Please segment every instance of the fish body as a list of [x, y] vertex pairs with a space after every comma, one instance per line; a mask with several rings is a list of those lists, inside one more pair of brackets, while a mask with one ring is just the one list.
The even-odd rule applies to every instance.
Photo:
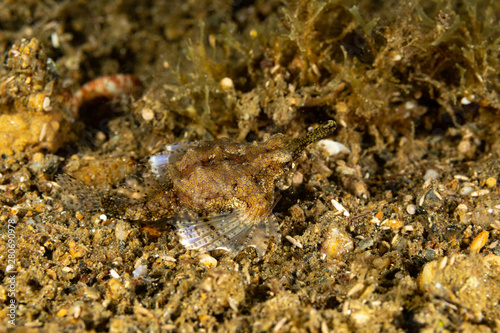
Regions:
[[[145, 222], [165, 222], [175, 226], [181, 242], [186, 249], [196, 249], [208, 251], [216, 249], [226, 249], [232, 257], [248, 246], [255, 247], [258, 256], [262, 257], [266, 252], [270, 238], [275, 237], [276, 241], [280, 241], [279, 227], [272, 210], [279, 196], [276, 186], [291, 170], [293, 161], [308, 145], [329, 135], [336, 129], [335, 121], [329, 121], [310, 132], [304, 137], [289, 141], [283, 134], [272, 135], [266, 142], [237, 144], [225, 138], [212, 141], [204, 141], [197, 143], [177, 143], [169, 145], [160, 153], [150, 156], [147, 160], [151, 174], [157, 185], [157, 189], [142, 199], [135, 201], [127, 201], [119, 200], [112, 196], [104, 196], [100, 201], [100, 208], [120, 218]], [[62, 178], [60, 183], [68, 182]]]

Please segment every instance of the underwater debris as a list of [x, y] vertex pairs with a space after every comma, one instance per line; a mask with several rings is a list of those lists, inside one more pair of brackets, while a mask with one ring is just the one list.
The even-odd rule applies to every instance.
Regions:
[[73, 113], [77, 114], [77, 109], [85, 103], [99, 97], [111, 99], [123, 95], [135, 95], [142, 92], [143, 85], [139, 79], [132, 75], [128, 74], [117, 74], [115, 75], [103, 76], [84, 84], [79, 90], [74, 93], [72, 102], [75, 109]]
[[276, 241], [280, 242], [279, 227], [272, 210], [279, 198], [276, 187], [293, 167], [292, 163], [308, 145], [330, 135], [336, 128], [336, 123], [331, 119], [303, 137], [288, 141], [283, 134], [275, 134], [268, 140], [262, 143], [237, 144], [225, 139], [195, 143], [180, 143], [168, 145], [164, 152], [149, 157], [147, 161], [155, 181], [148, 195], [137, 199], [132, 199], [108, 193], [101, 196], [82, 183], [65, 175], [58, 176], [57, 181], [76, 201], [83, 210], [102, 209], [108, 213], [118, 217], [157, 225], [167, 223], [175, 226], [182, 245], [187, 249], [211, 250], [218, 249], [227, 250], [233, 257], [249, 245], [255, 248], [259, 257], [265, 255], [270, 237], [275, 237]]

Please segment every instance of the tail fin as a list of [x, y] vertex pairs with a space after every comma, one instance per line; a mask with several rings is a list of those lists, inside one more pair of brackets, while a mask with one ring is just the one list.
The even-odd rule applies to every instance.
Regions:
[[296, 159], [300, 154], [307, 146], [328, 136], [332, 134], [335, 130], [337, 126], [336, 122], [333, 120], [329, 120], [308, 133], [306, 136], [294, 139], [290, 142], [289, 147], [293, 154], [293, 159]]
[[101, 201], [101, 196], [98, 191], [86, 185], [77, 179], [65, 174], [61, 174], [56, 177], [56, 181], [62, 188], [64, 192], [63, 201], [64, 206], [73, 210], [92, 211], [96, 211], [102, 208]]

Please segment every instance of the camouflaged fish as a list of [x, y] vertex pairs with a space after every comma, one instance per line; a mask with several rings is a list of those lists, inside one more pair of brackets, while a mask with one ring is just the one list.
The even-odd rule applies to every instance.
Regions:
[[146, 159], [155, 183], [150, 188], [148, 193], [139, 199], [126, 199], [118, 194], [108, 194], [98, 197], [89, 188], [66, 175], [59, 176], [57, 180], [62, 187], [75, 194], [81, 200], [85, 200], [85, 209], [99, 208], [112, 215], [129, 220], [158, 224], [167, 223], [175, 226], [181, 243], [187, 249], [195, 249], [207, 251], [218, 249], [227, 250], [232, 257], [248, 246], [254, 246], [259, 257], [265, 255], [270, 237], [275, 237], [276, 241], [280, 241], [279, 227], [272, 211], [280, 192], [275, 188], [290, 172], [293, 162], [308, 145], [330, 135], [336, 129], [336, 122], [330, 120], [308, 133], [305, 137], [288, 140], [281, 134], [272, 135], [266, 142], [237, 144], [225, 138], [212, 141], [204, 141], [197, 143], [179, 143], [168, 145], [165, 150]]

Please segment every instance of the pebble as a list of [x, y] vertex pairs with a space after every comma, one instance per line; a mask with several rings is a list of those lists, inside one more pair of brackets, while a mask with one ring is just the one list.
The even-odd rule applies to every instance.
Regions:
[[470, 140], [466, 139], [463, 139], [458, 145], [457, 150], [460, 152], [465, 155], [470, 155], [473, 151], [473, 147]]
[[28, 168], [33, 174], [44, 173], [50, 173], [55, 172], [59, 165], [64, 159], [56, 155], [39, 153], [39, 152], [32, 155], [32, 159], [28, 164]]
[[[411, 110], [415, 109], [416, 105], [417, 106], [415, 102], [413, 101], [406, 101], [404, 105], [406, 110]], [[401, 55], [399, 55], [399, 59], [401, 59]]]
[[404, 226], [404, 224], [401, 220], [395, 219], [387, 219], [382, 222], [382, 225], [388, 226], [391, 230], [396, 231], [400, 229], [400, 228]]
[[412, 204], [410, 204], [406, 206], [406, 210], [409, 215], [414, 215], [416, 212], [416, 205]]
[[468, 249], [471, 254], [473, 253], [476, 254], [484, 247], [488, 240], [489, 236], [489, 232], [487, 231], [483, 231], [477, 235], [473, 240], [470, 245]]
[[98, 131], [95, 135], [95, 137], [96, 141], [103, 142], [105, 139], [106, 141], [106, 134], [101, 131]]
[[217, 260], [208, 254], [207, 253], [203, 253], [199, 255], [199, 262], [207, 268], [216, 268], [218, 263]]
[[107, 290], [107, 295], [105, 295], [113, 300], [123, 299], [122, 298], [125, 292], [125, 287], [118, 273], [112, 269], [109, 273], [114, 272], [117, 277], [115, 277], [115, 275], [111, 274], [113, 278], [109, 280], [108, 279]]
[[28, 225], [34, 227], [36, 226], [36, 221], [34, 220], [30, 217], [26, 220], [26, 225]]
[[439, 177], [439, 173], [436, 170], [432, 169], [428, 169], [425, 174], [424, 176], [424, 180], [427, 181], [429, 179], [434, 179], [434, 180], [438, 178]]
[[120, 275], [117, 273], [115, 269], [111, 269], [109, 273], [110, 273], [111, 277], [115, 279], [120, 279]]
[[293, 220], [296, 222], [305, 222], [306, 218], [304, 211], [298, 204], [291, 206], [289, 210], [289, 211]]
[[325, 139], [318, 141], [318, 145], [324, 149], [330, 155], [328, 156], [333, 156], [341, 153], [345, 153], [349, 154], [350, 152], [349, 148], [348, 148], [343, 144], [339, 142], [331, 140], [332, 139]]
[[130, 232], [129, 228], [127, 224], [122, 222], [120, 222], [116, 224], [115, 233], [116, 238], [120, 241], [125, 241], [127, 238]]
[[468, 206], [462, 203], [456, 207], [454, 214], [455, 213], [458, 217], [461, 223], [468, 223], [469, 220], [470, 222], [470, 214], [466, 214], [468, 213]]
[[300, 171], [296, 171], [293, 175], [292, 177], [292, 181], [293, 185], [297, 186], [302, 184], [304, 179], [304, 177], [302, 173]]
[[469, 181], [470, 179], [469, 177], [462, 175], [454, 175], [454, 179], [462, 181]]
[[464, 96], [463, 98], [462, 96], [461, 103], [463, 105], [468, 105], [472, 103], [468, 98]]
[[345, 217], [349, 217], [350, 215], [348, 211], [344, 208], [344, 206], [334, 199], [332, 199], [331, 202], [335, 208], [336, 208], [338, 212], [343, 214]]
[[135, 278], [142, 277], [146, 275], [148, 271], [147, 266], [143, 265], [138, 265], [132, 273]]
[[165, 261], [168, 262], [174, 262], [172, 263], [176, 262], [176, 259], [174, 257], [165, 255], [166, 256], [161, 256], [160, 258]]
[[366, 238], [362, 240], [358, 243], [358, 248], [363, 251], [373, 246], [374, 242], [375, 241], [371, 238]]
[[464, 196], [468, 195], [474, 191], [473, 187], [465, 186], [463, 187], [459, 190], [459, 194]]
[[43, 100], [42, 107], [43, 110], [46, 111], [51, 111], [52, 109], [51, 104], [50, 106], [51, 102], [50, 98], [46, 96]]
[[43, 93], [37, 93], [29, 96], [28, 101], [28, 106], [30, 109], [38, 112], [43, 110], [44, 102], [46, 95]]
[[386, 258], [377, 258], [373, 260], [372, 264], [377, 268], [380, 270], [381, 270], [387, 267], [391, 264], [391, 259], [388, 257], [384, 257]]
[[428, 262], [435, 260], [436, 256], [436, 252], [435, 251], [431, 249], [428, 249], [424, 251], [423, 255], [424, 259]]
[[352, 239], [349, 234], [336, 228], [333, 228], [328, 231], [327, 238], [322, 244], [321, 247], [321, 251], [326, 257], [333, 258], [337, 258], [353, 250], [354, 246]]
[[74, 258], [80, 258], [84, 257], [88, 250], [83, 244], [77, 244], [72, 238], [68, 243], [70, 255]]
[[63, 308], [59, 310], [56, 315], [59, 317], [63, 317], [67, 315], [67, 310], [64, 308]]
[[475, 191], [474, 191], [469, 194], [473, 197], [477, 197], [485, 195], [490, 193], [491, 192], [487, 189], [483, 189]]
[[486, 185], [491, 188], [496, 186], [497, 180], [495, 178], [491, 177], [490, 177], [486, 179]]
[[435, 278], [437, 273], [445, 268], [448, 259], [449, 258], [445, 257], [439, 261], [437, 260], [432, 261], [424, 265], [421, 274], [418, 276], [417, 281], [419, 288], [423, 291], [428, 291], [432, 286], [435, 288], [439, 288], [439, 284], [436, 283]]
[[149, 121], [151, 121], [154, 117], [154, 113], [150, 108], [146, 108], [142, 110], [141, 114], [144, 120]]
[[222, 89], [226, 91], [234, 88], [234, 84], [232, 79], [228, 77], [224, 77], [220, 82], [220, 85]]
[[291, 243], [295, 246], [301, 249], [303, 249], [303, 246], [301, 242], [296, 239], [288, 235], [285, 238]]

